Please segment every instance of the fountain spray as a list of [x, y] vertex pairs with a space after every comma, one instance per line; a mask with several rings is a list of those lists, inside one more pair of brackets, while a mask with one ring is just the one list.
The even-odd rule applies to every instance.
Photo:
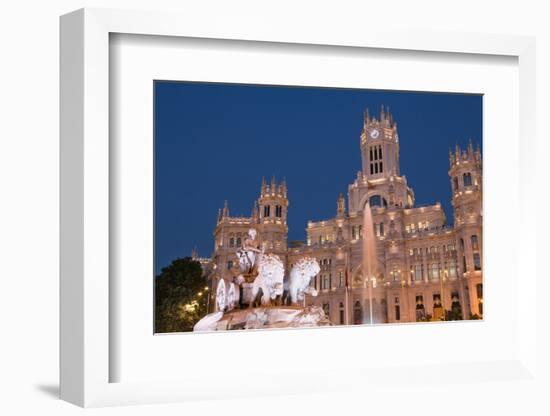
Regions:
[[371, 209], [368, 201], [365, 205], [363, 212], [363, 237], [362, 241], [363, 251], [363, 270], [367, 284], [369, 301], [369, 306], [370, 324], [373, 324], [372, 288], [377, 268], [376, 249], [376, 244], [374, 234], [374, 229]]

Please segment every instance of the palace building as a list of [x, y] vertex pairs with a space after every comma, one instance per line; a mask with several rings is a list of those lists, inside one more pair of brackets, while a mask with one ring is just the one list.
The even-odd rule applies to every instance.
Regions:
[[[221, 278], [231, 281], [239, 269], [235, 251], [241, 247], [249, 228], [256, 229], [260, 244], [266, 243], [267, 251], [280, 255], [288, 271], [298, 259], [305, 256], [315, 257], [322, 268], [312, 284], [318, 291], [318, 297], [306, 296], [306, 304], [321, 306], [333, 324], [360, 324], [372, 322], [377, 323], [392, 323], [434, 320], [474, 319], [483, 317], [482, 246], [482, 161], [480, 149], [474, 149], [471, 142], [465, 150], [457, 147], [449, 153], [449, 175], [452, 197], [454, 225], [448, 227], [444, 211], [440, 204], [416, 206], [414, 192], [400, 171], [399, 158], [399, 139], [397, 125], [390, 113], [382, 107], [379, 118], [372, 117], [366, 112], [360, 138], [362, 166], [355, 179], [348, 187], [347, 200], [341, 193], [337, 200], [335, 216], [326, 220], [306, 223], [307, 242], [287, 244], [287, 217], [289, 206], [286, 182], [262, 182], [259, 198], [255, 203], [250, 217], [231, 217], [227, 203], [219, 212], [214, 232], [215, 246], [212, 258], [212, 287]], [[377, 255], [376, 276], [367, 279], [362, 273], [362, 241], [364, 233], [374, 233]], [[363, 230], [363, 209], [367, 204], [371, 206], [374, 228]]]

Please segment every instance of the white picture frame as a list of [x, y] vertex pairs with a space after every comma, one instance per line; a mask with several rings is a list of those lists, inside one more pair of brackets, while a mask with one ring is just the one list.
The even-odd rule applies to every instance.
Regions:
[[[206, 27], [190, 15], [97, 9], [83, 9], [61, 17], [61, 358], [61, 398], [83, 407], [193, 400], [213, 398], [347, 390], [354, 382], [373, 390], [372, 381], [397, 377], [412, 385], [420, 373], [428, 377], [444, 368], [451, 369], [458, 379], [475, 382], [486, 379], [536, 380], [536, 320], [531, 317], [536, 309], [536, 281], [535, 254], [526, 242], [535, 241], [536, 219], [528, 207], [534, 203], [535, 193], [527, 172], [535, 165], [535, 152], [522, 149], [535, 149], [535, 40], [528, 37], [460, 33], [402, 32], [360, 28], [334, 31], [314, 26], [306, 33], [299, 27], [282, 27], [266, 22], [222, 22]], [[517, 58], [519, 71], [519, 128], [517, 140], [530, 145], [519, 148], [519, 184], [517, 262], [525, 284], [519, 287], [516, 319], [523, 324], [518, 327], [518, 344], [505, 360], [464, 363], [445, 362], [435, 365], [419, 361], [417, 368], [370, 368], [368, 377], [357, 377], [356, 370], [348, 367], [330, 369], [330, 382], [322, 381], [317, 373], [301, 374], [302, 379], [288, 378], [283, 374], [266, 372], [270, 378], [268, 383], [229, 384], [220, 389], [212, 387], [212, 375], [195, 375], [192, 379], [173, 381], [112, 382], [111, 364], [119, 358], [110, 347], [110, 340], [114, 335], [109, 324], [113, 289], [109, 279], [113, 261], [110, 257], [110, 172], [113, 168], [109, 145], [109, 107], [110, 87], [109, 64], [109, 36], [114, 33], [136, 35], [235, 40], [240, 41], [380, 49], [389, 50], [425, 51], [448, 54], [499, 55]], [[470, 377], [474, 373], [484, 373], [483, 377]]]

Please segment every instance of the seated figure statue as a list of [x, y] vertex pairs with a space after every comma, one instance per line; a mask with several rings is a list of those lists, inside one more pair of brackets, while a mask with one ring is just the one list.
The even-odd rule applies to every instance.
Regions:
[[248, 237], [244, 239], [242, 247], [236, 253], [239, 260], [239, 266], [241, 274], [237, 279], [237, 284], [242, 284], [246, 279], [242, 275], [250, 276], [256, 274], [257, 266], [261, 252], [258, 247], [258, 243], [256, 239], [256, 230], [252, 228], [248, 232]]

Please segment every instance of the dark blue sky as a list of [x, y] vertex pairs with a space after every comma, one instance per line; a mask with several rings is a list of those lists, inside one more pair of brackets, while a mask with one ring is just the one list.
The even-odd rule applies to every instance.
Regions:
[[227, 198], [231, 215], [249, 215], [254, 201], [258, 196], [262, 177], [286, 178], [290, 205], [288, 214], [289, 240], [304, 240], [307, 220], [327, 219], [335, 215], [337, 197], [340, 192], [347, 196], [347, 188], [361, 168], [359, 142], [364, 110], [368, 107], [371, 115], [378, 116], [381, 105], [389, 106], [399, 126], [401, 172], [415, 192], [416, 205], [442, 202], [449, 223], [453, 223], [448, 173], [448, 150], [456, 144], [466, 146], [469, 138], [482, 145], [482, 96], [476, 95], [268, 86], [206, 83], [163, 82], [154, 83], [155, 93], [155, 193], [156, 271], [176, 258], [189, 255], [195, 245], [202, 256], [210, 256], [213, 246], [212, 235], [218, 210]]

